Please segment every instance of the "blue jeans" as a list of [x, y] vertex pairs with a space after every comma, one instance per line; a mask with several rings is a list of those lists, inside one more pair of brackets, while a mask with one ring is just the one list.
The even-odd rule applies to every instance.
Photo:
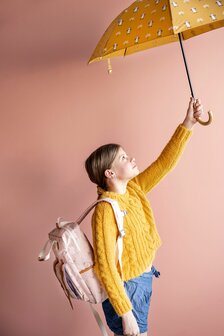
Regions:
[[[156, 278], [160, 276], [160, 272], [156, 270], [156, 269], [153, 265], [150, 272], [146, 272], [137, 277], [124, 282], [124, 287], [127, 294], [133, 306], [132, 311], [135, 317], [139, 327], [141, 333], [147, 332], [148, 322], [148, 317], [149, 309], [152, 293], [152, 280], [153, 274]], [[102, 306], [108, 327], [112, 331], [118, 335], [123, 335], [122, 319], [115, 311], [108, 298], [102, 302]]]

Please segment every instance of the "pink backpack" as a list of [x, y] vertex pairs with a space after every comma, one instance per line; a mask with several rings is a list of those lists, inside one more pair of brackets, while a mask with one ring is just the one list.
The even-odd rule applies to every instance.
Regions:
[[117, 245], [115, 259], [116, 265], [118, 261], [122, 273], [122, 261], [121, 259], [123, 247], [123, 243], [122, 239], [125, 234], [123, 227], [123, 217], [126, 213], [126, 211], [121, 211], [117, 201], [109, 198], [96, 200], [76, 221], [63, 221], [61, 217], [59, 217], [56, 223], [56, 228], [49, 233], [49, 238], [39, 255], [38, 260], [41, 261], [49, 260], [52, 249], [55, 255], [55, 260], [53, 266], [55, 274], [61, 285], [73, 310], [72, 299], [82, 300], [90, 303], [91, 310], [98, 324], [103, 336], [108, 336], [106, 330], [98, 313], [93, 306], [93, 304], [101, 303], [108, 298], [107, 294], [103, 286], [98, 279], [93, 269], [94, 261], [94, 253], [93, 248], [87, 237], [80, 228], [80, 224], [88, 214], [99, 202], [104, 201], [110, 203], [113, 209], [119, 231], [119, 235], [117, 241]]

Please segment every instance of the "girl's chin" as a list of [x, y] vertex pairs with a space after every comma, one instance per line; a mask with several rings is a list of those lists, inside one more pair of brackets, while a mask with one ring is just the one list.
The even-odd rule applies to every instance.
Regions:
[[139, 169], [137, 167], [133, 169], [134, 176], [137, 176], [139, 173]]

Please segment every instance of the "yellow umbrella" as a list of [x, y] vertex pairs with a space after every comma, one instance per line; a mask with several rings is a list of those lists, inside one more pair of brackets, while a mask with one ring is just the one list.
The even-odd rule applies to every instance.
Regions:
[[[164, 0], [137, 0], [127, 8], [120, 13], [112, 22], [107, 29], [98, 43], [93, 53], [88, 62], [88, 64], [98, 60], [108, 59], [108, 72], [112, 73], [110, 58], [118, 56], [126, 56], [133, 53], [168, 43], [175, 42], [179, 40], [190, 87], [192, 98], [194, 96], [186, 61], [182, 41], [195, 36], [224, 26], [224, 1], [202, 0], [179, 0], [174, 1]], [[212, 120], [212, 112], [208, 111], [209, 119], [205, 122], [197, 118], [198, 122], [204, 125], [210, 124]]]

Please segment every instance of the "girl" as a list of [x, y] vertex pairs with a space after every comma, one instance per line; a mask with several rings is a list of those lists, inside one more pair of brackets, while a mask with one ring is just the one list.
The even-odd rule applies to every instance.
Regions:
[[154, 274], [157, 278], [160, 274], [152, 264], [156, 251], [162, 243], [157, 231], [151, 206], [146, 195], [163, 177], [175, 167], [192, 133], [192, 128], [197, 121], [195, 118], [200, 117], [204, 110], [199, 99], [195, 100], [191, 97], [184, 122], [179, 124], [171, 138], [157, 159], [140, 174], [134, 158], [128, 156], [124, 149], [119, 144], [109, 144], [101, 146], [90, 155], [85, 162], [85, 167], [91, 181], [97, 185], [98, 199], [108, 197], [117, 200], [121, 210], [127, 210], [124, 219], [124, 225], [125, 235], [123, 239], [122, 270], [115, 261], [116, 243], [119, 233], [111, 205], [106, 202], [100, 202], [95, 208], [92, 218], [92, 229], [94, 254], [95, 260], [94, 269], [99, 279], [107, 292], [108, 297], [102, 304], [103, 309], [108, 326], [114, 332], [114, 336], [121, 335], [147, 335], [147, 324], [149, 308], [152, 292], [152, 278]]

